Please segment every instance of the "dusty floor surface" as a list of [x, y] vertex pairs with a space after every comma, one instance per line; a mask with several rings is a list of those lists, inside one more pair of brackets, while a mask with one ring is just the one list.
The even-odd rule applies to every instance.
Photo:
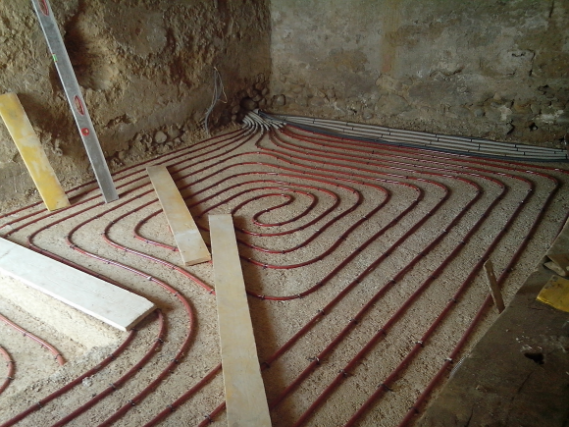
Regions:
[[[0, 421], [6, 421], [32, 406], [33, 411], [18, 426], [54, 425], [93, 398], [101, 398], [86, 411], [64, 420], [73, 426], [99, 425], [107, 421], [119, 426], [164, 425], [200, 425], [225, 423], [223, 411], [215, 411], [223, 398], [212, 269], [209, 263], [183, 269], [144, 168], [153, 163], [167, 164], [208, 242], [207, 213], [234, 213], [258, 351], [274, 426], [343, 426], [374, 392], [381, 391], [353, 425], [372, 426], [398, 426], [438, 370], [453, 366], [444, 359], [459, 360], [497, 317], [485, 304], [488, 289], [480, 268], [485, 258], [492, 258], [508, 302], [532, 271], [564, 222], [569, 203], [567, 181], [566, 165], [525, 165], [459, 157], [418, 150], [408, 151], [327, 139], [289, 127], [267, 134], [240, 129], [114, 174], [122, 198], [104, 206], [93, 184], [71, 191], [73, 207], [49, 215], [38, 205], [0, 218], [1, 234], [18, 243], [33, 245], [105, 276], [150, 299], [161, 308], [162, 317], [152, 314], [141, 324], [122, 353], [104, 367], [79, 380], [72, 390], [40, 406], [36, 403], [98, 364], [128, 338], [123, 333], [114, 345], [89, 349], [52, 330], [41, 330], [41, 324], [8, 303], [2, 303], [1, 312], [59, 348], [69, 362], [60, 368], [49, 353], [0, 324], [2, 344], [15, 361], [15, 378], [0, 398]], [[461, 339], [482, 306], [482, 314], [463, 347]], [[336, 385], [317, 406], [312, 404], [333, 380]], [[307, 378], [287, 389], [304, 370]]]
[[[419, 423], [419, 427], [446, 427], [462, 425], [476, 426], [497, 425], [508, 427], [520, 426], [529, 427], [563, 427], [569, 424], [569, 356], [569, 314], [536, 301], [536, 297], [552, 275], [552, 271], [539, 266], [520, 290], [511, 303], [476, 346], [457, 372], [433, 402]], [[567, 253], [569, 246], [569, 227], [565, 226], [563, 231], [547, 254]]]

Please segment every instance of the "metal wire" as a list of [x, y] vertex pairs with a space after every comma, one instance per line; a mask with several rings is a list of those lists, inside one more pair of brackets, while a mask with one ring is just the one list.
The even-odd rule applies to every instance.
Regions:
[[[210, 116], [214, 109], [218, 101], [226, 103], [227, 101], [227, 95], [225, 94], [224, 87], [221, 75], [216, 67], [214, 67], [213, 78], [214, 83], [213, 88], [212, 100], [210, 106], [206, 111], [204, 119], [204, 125], [207, 137], [210, 137], [210, 133], [208, 121]], [[221, 99], [222, 95], [225, 96], [225, 101]]]

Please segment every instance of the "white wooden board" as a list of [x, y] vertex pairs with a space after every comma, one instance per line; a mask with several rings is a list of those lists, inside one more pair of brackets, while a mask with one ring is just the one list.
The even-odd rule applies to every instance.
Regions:
[[180, 193], [166, 166], [152, 166], [147, 168], [148, 175], [157, 194], [163, 210], [174, 237], [177, 246], [183, 261], [184, 265], [192, 265], [210, 260], [211, 256], [185, 202]]
[[116, 328], [125, 331], [132, 328], [135, 324], [155, 309], [155, 305], [147, 299], [92, 276], [7, 240], [0, 238], [0, 275], [5, 275], [61, 301]]
[[245, 287], [237, 246], [233, 223], [231, 215], [210, 215], [209, 219], [214, 269], [216, 297], [218, 312], [222, 362], [225, 388], [228, 426], [235, 427], [271, 427], [271, 421], [255, 343]]

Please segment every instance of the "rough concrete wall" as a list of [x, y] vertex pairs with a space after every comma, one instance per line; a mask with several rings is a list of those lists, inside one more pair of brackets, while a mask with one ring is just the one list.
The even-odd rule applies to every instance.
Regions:
[[[231, 119], [238, 120], [243, 111], [242, 105], [251, 108], [261, 100], [270, 71], [269, 42], [270, 24], [268, 8], [265, 1], [191, 0], [185, 1], [161, 0], [52, 0], [52, 5], [105, 154], [112, 168], [120, 168], [122, 164], [146, 158], [203, 136], [202, 120], [212, 100], [214, 65], [219, 71], [224, 82], [228, 103], [219, 103], [210, 119], [210, 127], [229, 123]], [[41, 139], [60, 179], [67, 189], [90, 178], [88, 161], [40, 28], [29, 0], [13, 0], [0, 3], [0, 91], [17, 93]], [[21, 203], [37, 196], [31, 181], [4, 126], [0, 125], [0, 204], [7, 205]]]
[[271, 86], [273, 110], [381, 124], [401, 128], [558, 146], [569, 125], [568, 103], [569, 99], [569, 2], [560, 0], [481, 0], [477, 1], [427, 0], [271, 0], [272, 31], [271, 50], [273, 65]]

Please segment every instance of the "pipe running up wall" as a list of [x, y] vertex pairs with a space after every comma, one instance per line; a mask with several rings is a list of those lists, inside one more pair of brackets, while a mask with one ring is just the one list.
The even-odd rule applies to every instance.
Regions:
[[[304, 128], [251, 114], [245, 120], [245, 128], [215, 137], [148, 162], [124, 169], [115, 176], [122, 199], [109, 207], [99, 202], [92, 183], [68, 191], [74, 206], [54, 213], [44, 213], [37, 204], [2, 216], [4, 237], [27, 242], [32, 249], [145, 295], [164, 308], [146, 330], [136, 331], [102, 364], [78, 376], [62, 388], [47, 390], [39, 404], [17, 399], [2, 427], [6, 427], [32, 416], [43, 425], [62, 426], [74, 421], [96, 420], [92, 425], [109, 425], [121, 419], [136, 425], [154, 426], [168, 418], [205, 426], [221, 418], [224, 408], [215, 333], [209, 329], [211, 311], [207, 308], [215, 293], [206, 265], [186, 269], [174, 264], [175, 248], [160, 229], [162, 215], [143, 167], [149, 163], [167, 165], [202, 231], [207, 237], [207, 213], [232, 213], [237, 219], [237, 233], [254, 320], [264, 319], [266, 324], [256, 323], [262, 369], [275, 426], [328, 425], [330, 418], [345, 425], [408, 425], [422, 409], [422, 404], [469, 345], [488, 313], [489, 300], [478, 276], [482, 264], [491, 257], [502, 271], [499, 283], [510, 286], [511, 275], [519, 282], [517, 263], [531, 248], [533, 235], [552, 240], [556, 231], [539, 226], [545, 220], [559, 227], [566, 212], [557, 206], [566, 195], [569, 176], [560, 166], [547, 166], [384, 144]], [[82, 402], [61, 416], [48, 410], [54, 403], [70, 401], [71, 394]], [[78, 386], [86, 376], [102, 382], [95, 397], [85, 394]], [[54, 243], [50, 237], [55, 229], [61, 237]], [[272, 338], [269, 327], [281, 334]]]

